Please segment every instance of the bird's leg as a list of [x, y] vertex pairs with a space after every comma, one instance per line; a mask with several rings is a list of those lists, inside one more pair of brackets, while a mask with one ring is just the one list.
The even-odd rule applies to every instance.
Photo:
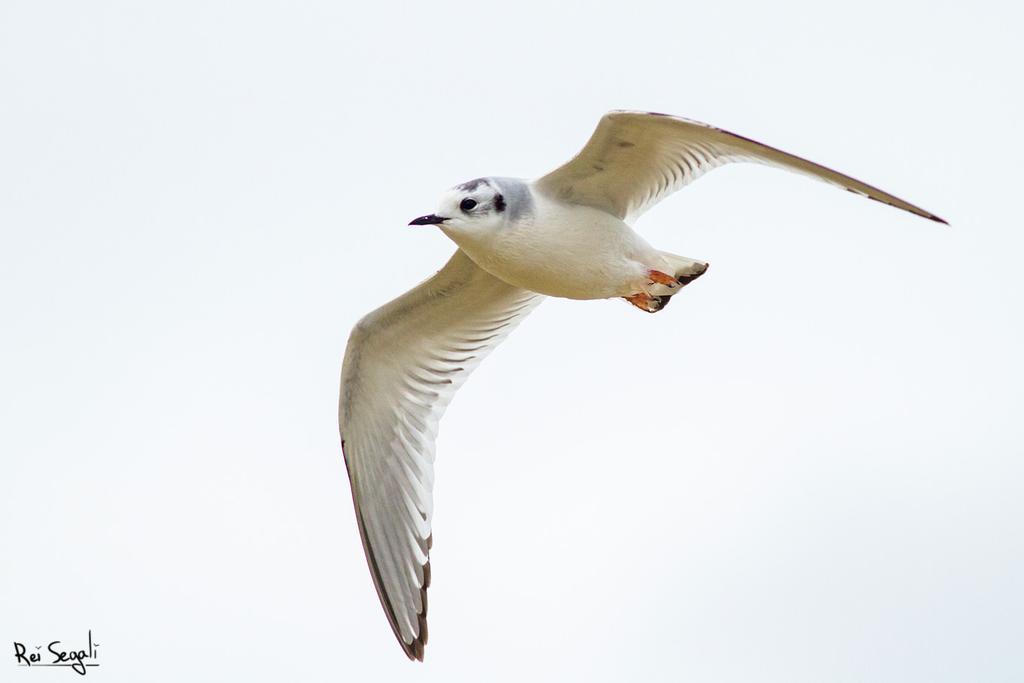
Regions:
[[660, 271], [651, 269], [647, 271], [647, 275], [652, 283], [661, 284], [673, 289], [679, 286], [679, 283], [676, 278]]
[[659, 311], [662, 305], [660, 298], [652, 296], [643, 291], [623, 298], [636, 307], [646, 312], [653, 313]]

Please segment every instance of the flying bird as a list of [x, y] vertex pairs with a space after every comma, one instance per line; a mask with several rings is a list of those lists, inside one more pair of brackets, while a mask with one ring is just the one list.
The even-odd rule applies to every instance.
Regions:
[[699, 122], [657, 113], [614, 111], [605, 115], [582, 150], [569, 162], [534, 181], [492, 176], [459, 184], [444, 194], [435, 212], [412, 220], [410, 225], [436, 226], [459, 247], [439, 273], [362, 318], [351, 332], [343, 362], [339, 415], [341, 438], [361, 540], [377, 593], [395, 635], [408, 658], [422, 661], [427, 640], [427, 592], [430, 580], [435, 442], [439, 421], [455, 392], [474, 369], [545, 296], [581, 299], [622, 298], [647, 313], [661, 312], [681, 289], [706, 272], [708, 263], [655, 249], [630, 226], [649, 208], [712, 169], [731, 162], [758, 162], [808, 175], [857, 194], [944, 224], [941, 218], [877, 188], [786, 152]]

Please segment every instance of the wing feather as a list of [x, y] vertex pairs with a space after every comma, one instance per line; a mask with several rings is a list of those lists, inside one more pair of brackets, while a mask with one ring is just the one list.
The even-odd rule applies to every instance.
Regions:
[[941, 223], [947, 222], [931, 213], [877, 188], [818, 164], [739, 135], [698, 122], [668, 115], [638, 112], [614, 111], [604, 116], [584, 148], [572, 160], [536, 181], [534, 186], [544, 193], [562, 200], [602, 209], [630, 222], [655, 204], [714, 168], [733, 162], [754, 162], [767, 164], [813, 177], [855, 193]]
[[352, 331], [343, 363], [339, 419], [342, 443], [362, 544], [379, 598], [397, 639], [410, 659], [422, 659], [427, 636], [427, 591], [430, 581], [430, 561], [434, 443], [439, 421], [452, 396], [475, 367], [543, 297], [512, 286], [484, 272], [459, 249], [437, 275], [363, 318]]

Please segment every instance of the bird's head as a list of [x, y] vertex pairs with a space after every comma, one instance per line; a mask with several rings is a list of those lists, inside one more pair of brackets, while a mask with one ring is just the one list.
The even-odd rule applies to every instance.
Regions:
[[523, 214], [530, 202], [529, 190], [523, 181], [508, 179], [480, 178], [457, 185], [445, 193], [440, 202], [436, 213], [419, 217], [411, 221], [409, 225], [436, 225], [457, 243], [464, 239], [482, 238], [497, 233]]

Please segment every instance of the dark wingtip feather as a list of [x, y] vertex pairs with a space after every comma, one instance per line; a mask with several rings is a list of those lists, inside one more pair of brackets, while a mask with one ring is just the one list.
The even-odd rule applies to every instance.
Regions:
[[[429, 557], [423, 568], [424, 574], [424, 584], [420, 589], [422, 610], [417, 616], [419, 635], [410, 644], [404, 641], [397, 623], [395, 611], [384, 588], [383, 581], [372, 546], [366, 533], [362, 515], [355, 497], [355, 489], [353, 484], [352, 493], [356, 520], [367, 561], [379, 599], [389, 623], [398, 642], [409, 659], [422, 662], [424, 657], [424, 649], [427, 639], [426, 615], [427, 611], [427, 589], [430, 583], [430, 564]], [[341, 443], [347, 472], [351, 484], [352, 476], [348, 461], [344, 437]], [[432, 533], [428, 538], [426, 544], [428, 552], [432, 545]]]
[[945, 225], [949, 225], [948, 221], [938, 216], [925, 211], [920, 209], [915, 210], [910, 212], [913, 213], [929, 220], [935, 222]]

